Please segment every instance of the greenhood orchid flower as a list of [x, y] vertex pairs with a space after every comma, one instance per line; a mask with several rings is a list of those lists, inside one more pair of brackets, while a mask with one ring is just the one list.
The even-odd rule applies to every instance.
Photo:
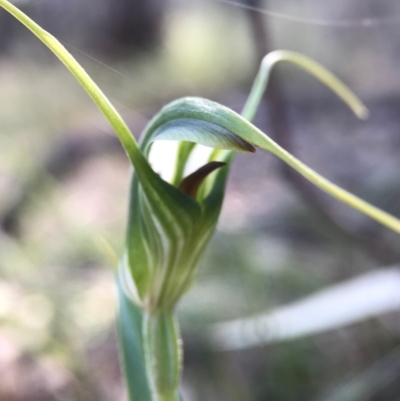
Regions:
[[[183, 178], [183, 172], [196, 143], [220, 149], [228, 149], [232, 151], [254, 152], [256, 148], [233, 132], [230, 126], [223, 126], [220, 121], [210, 122], [207, 115], [216, 105], [204, 99], [186, 98], [172, 103], [164, 108], [150, 123], [143, 136], [140, 146], [142, 154], [147, 158], [154, 140], [180, 140], [175, 166], [175, 173], [171, 183], [166, 182], [153, 172], [150, 182], [144, 182], [138, 174], [134, 174], [132, 182], [130, 212], [126, 247], [121, 269], [121, 275], [126, 291], [138, 305], [150, 313], [172, 310], [176, 304], [192, 283], [200, 257], [216, 226], [222, 203], [229, 159], [212, 160], [187, 177]], [[229, 110], [224, 108], [225, 118], [229, 121]], [[205, 188], [206, 178], [212, 173], [208, 180], [208, 188]]]
[[[0, 0], [0, 5], [28, 28], [61, 60], [91, 97], [110, 123], [122, 144], [134, 168], [131, 189], [126, 244], [118, 271], [118, 283], [120, 303], [119, 323], [130, 401], [178, 401], [182, 354], [178, 326], [174, 316], [175, 306], [193, 283], [200, 258], [216, 227], [224, 196], [229, 167], [236, 152], [255, 152], [256, 148], [267, 150], [289, 165], [322, 190], [400, 234], [400, 220], [358, 198], [327, 180], [287, 152], [251, 123], [266, 88], [271, 69], [277, 62], [284, 61], [294, 64], [315, 76], [333, 91], [361, 118], [367, 117], [367, 110], [354, 94], [324, 67], [302, 55], [287, 51], [277, 51], [267, 55], [263, 61], [247, 102], [241, 115], [217, 103], [202, 98], [186, 98], [175, 101], [164, 107], [149, 123], [138, 144], [125, 123], [107, 98], [83, 69], [60, 43], [7, 0]], [[149, 157], [152, 146], [158, 140], [179, 141], [172, 180], [168, 181], [161, 178], [152, 168]], [[185, 177], [185, 168], [197, 144], [213, 148], [208, 161], [195, 172]]]

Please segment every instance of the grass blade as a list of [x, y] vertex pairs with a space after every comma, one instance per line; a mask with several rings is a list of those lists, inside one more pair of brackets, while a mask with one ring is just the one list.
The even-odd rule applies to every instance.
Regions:
[[270, 53], [265, 56], [262, 62], [257, 76], [255, 80], [250, 94], [241, 115], [249, 121], [253, 120], [260, 103], [263, 95], [267, 87], [271, 71], [276, 64], [280, 62], [288, 62], [299, 67], [312, 75], [333, 91], [337, 96], [343, 100], [359, 119], [366, 119], [368, 116], [368, 111], [361, 101], [357, 98], [355, 94], [334, 75], [320, 64], [309, 58], [301, 54], [290, 51], [278, 50]]

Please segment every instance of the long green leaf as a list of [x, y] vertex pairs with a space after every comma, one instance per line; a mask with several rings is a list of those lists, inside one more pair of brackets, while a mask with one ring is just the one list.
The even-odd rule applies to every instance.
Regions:
[[107, 119], [115, 131], [133, 165], [148, 199], [162, 224], [166, 227], [177, 224], [185, 227], [199, 212], [199, 208], [196, 202], [188, 196], [164, 181], [154, 172], [138, 146], [128, 127], [109, 100], [81, 66], [60, 42], [7, 0], [0, 0], [0, 6], [16, 18], [53, 52], [68, 69], [79, 83], [86, 91]]
[[368, 116], [368, 111], [361, 101], [357, 98], [353, 92], [329, 71], [320, 64], [309, 58], [301, 54], [295, 52], [282, 50], [278, 50], [269, 53], [263, 59], [258, 73], [247, 101], [241, 114], [245, 118], [250, 121], [253, 120], [269, 81], [270, 74], [273, 68], [277, 63], [286, 62], [293, 64], [309, 73], [323, 83], [348, 105], [348, 107], [360, 118], [365, 120]]
[[93, 100], [111, 124], [122, 144], [133, 164], [138, 168], [147, 164], [143, 159], [143, 157], [139, 151], [137, 144], [128, 127], [108, 99], [85, 71], [73, 57], [58, 40], [42, 28], [16, 7], [6, 0], [0, 0], [0, 6], [2, 7], [17, 19], [51, 50], [68, 69]]
[[205, 99], [192, 97], [194, 98], [184, 98], [173, 102], [163, 108], [163, 113], [156, 118], [152, 120], [146, 132], [144, 142], [151, 140], [153, 133], [158, 130], [161, 130], [164, 124], [169, 124], [174, 120], [179, 120], [183, 118], [203, 121], [219, 126], [235, 135], [239, 136], [245, 141], [253, 145], [269, 151], [297, 171], [311, 182], [321, 189], [342, 202], [359, 211], [400, 234], [400, 220], [363, 200], [334, 184], [317, 173], [285, 150], [269, 137], [244, 118], [230, 109], [217, 103]]
[[118, 324], [118, 331], [120, 340], [121, 352], [121, 358], [123, 363], [127, 386], [128, 396], [129, 401], [152, 401], [151, 395], [147, 378], [144, 359], [142, 331], [143, 312], [126, 296], [119, 279], [117, 285], [119, 303]]

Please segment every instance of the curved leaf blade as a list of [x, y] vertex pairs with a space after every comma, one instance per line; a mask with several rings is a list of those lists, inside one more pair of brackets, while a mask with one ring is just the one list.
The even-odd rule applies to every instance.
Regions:
[[[246, 142], [259, 147], [272, 153], [297, 171], [315, 185], [335, 198], [375, 220], [396, 232], [400, 233], [400, 220], [363, 200], [329, 181], [303, 163], [285, 150], [269, 137], [244, 118], [228, 108], [217, 103], [201, 98], [184, 98], [171, 103], [163, 109], [163, 113], [154, 119], [147, 130], [144, 143], [151, 139], [152, 133], [170, 121], [184, 118], [195, 119], [208, 122], [219, 126], [242, 138]], [[229, 158], [229, 154], [225, 157]]]
[[98, 86], [94, 82], [82, 67], [57, 39], [38, 25], [30, 18], [7, 0], [0, 0], [0, 7], [2, 7], [20, 22], [38, 38], [67, 68], [78, 82], [86, 91], [107, 119], [115, 131], [125, 150], [135, 167], [140, 170], [142, 166], [147, 164], [140, 152], [137, 144], [129, 129], [114, 107]]
[[361, 119], [366, 119], [369, 113], [367, 109], [354, 93], [333, 74], [323, 66], [308, 57], [296, 52], [282, 50], [278, 50], [269, 53], [263, 59], [258, 73], [252, 87], [251, 92], [241, 114], [245, 118], [250, 121], [253, 120], [264, 93], [267, 87], [271, 71], [276, 64], [282, 62], [288, 62], [297, 66], [309, 73], [316, 78], [335, 93], [353, 111], [355, 115]]
[[109, 100], [81, 66], [59, 41], [7, 0], [0, 0], [0, 6], [12, 15], [18, 20], [52, 51], [67, 68], [89, 95], [113, 128], [133, 165], [149, 201], [153, 207], [164, 227], [177, 223], [183, 227], [193, 220], [193, 216], [199, 215], [199, 208], [197, 203], [176, 188], [165, 182], [154, 172], [143, 154], [126, 124]]

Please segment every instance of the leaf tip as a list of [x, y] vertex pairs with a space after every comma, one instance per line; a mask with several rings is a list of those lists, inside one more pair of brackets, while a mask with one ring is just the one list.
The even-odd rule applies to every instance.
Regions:
[[356, 112], [357, 117], [362, 120], [367, 120], [369, 117], [370, 113], [368, 109], [364, 106], [361, 106]]

